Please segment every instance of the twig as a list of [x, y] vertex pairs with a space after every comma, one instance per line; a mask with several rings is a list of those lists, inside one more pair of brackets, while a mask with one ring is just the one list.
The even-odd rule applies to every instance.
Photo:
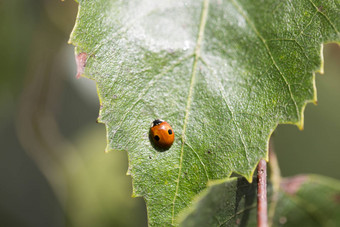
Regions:
[[266, 162], [263, 158], [259, 163], [258, 165], [257, 182], [258, 183], [257, 198], [258, 209], [257, 210], [257, 219], [258, 223], [257, 226], [260, 227], [267, 227], [268, 225], [267, 204], [267, 184], [266, 180], [267, 174], [267, 167]]

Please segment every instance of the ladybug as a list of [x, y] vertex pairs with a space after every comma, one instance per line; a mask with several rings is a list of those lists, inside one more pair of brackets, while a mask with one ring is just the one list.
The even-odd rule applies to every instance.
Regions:
[[160, 119], [157, 119], [152, 122], [150, 130], [151, 137], [155, 145], [160, 148], [165, 149], [169, 149], [173, 143], [174, 141], [175, 135], [173, 130], [171, 126], [165, 121]]

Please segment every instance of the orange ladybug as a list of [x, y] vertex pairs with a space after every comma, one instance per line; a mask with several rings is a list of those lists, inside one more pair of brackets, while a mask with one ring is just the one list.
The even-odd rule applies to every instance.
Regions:
[[153, 121], [150, 129], [151, 133], [151, 136], [154, 143], [157, 147], [164, 149], [169, 149], [173, 143], [174, 141], [175, 135], [173, 130], [171, 126], [165, 121], [160, 119], [157, 119]]

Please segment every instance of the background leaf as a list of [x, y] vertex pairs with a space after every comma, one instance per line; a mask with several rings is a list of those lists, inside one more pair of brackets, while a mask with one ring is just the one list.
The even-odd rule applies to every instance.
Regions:
[[[339, 1], [297, 1], [289, 2], [265, 1], [250, 4], [246, 1], [193, 1], [179, 2], [167, 1], [157, 2], [148, 0], [140, 1], [98, 1], [80, 1], [79, 13], [71, 41], [76, 47], [76, 53], [86, 52], [88, 57], [84, 74], [96, 81], [101, 101], [100, 121], [106, 124], [108, 137], [108, 149], [128, 150], [130, 165], [129, 172], [134, 180], [134, 195], [143, 196], [148, 204], [149, 225], [174, 224], [176, 214], [190, 203], [192, 197], [205, 188], [208, 180], [227, 177], [233, 172], [238, 172], [251, 181], [254, 168], [261, 157], [266, 159], [268, 138], [278, 123], [294, 123], [303, 128], [303, 109], [306, 102], [315, 101], [313, 72], [320, 66], [320, 46], [322, 42], [339, 41]], [[172, 125], [177, 139], [169, 150], [161, 153], [151, 146], [148, 136], [149, 125], [155, 118], [162, 118]]]
[[[281, 185], [272, 226], [339, 226], [340, 222], [340, 182], [329, 178], [315, 175], [301, 175], [289, 178], [284, 178]], [[257, 221], [256, 214], [257, 207], [256, 202], [256, 182], [249, 184], [244, 178], [233, 178], [226, 181], [222, 181], [213, 185], [199, 197], [189, 211], [183, 214], [182, 219], [181, 226], [185, 227], [196, 226], [256, 226]], [[269, 190], [268, 200], [271, 201], [271, 186]], [[268, 208], [273, 210], [273, 207]]]
[[[195, 226], [256, 226], [257, 222], [256, 215], [257, 198], [256, 193], [257, 186], [256, 179], [253, 183], [249, 183], [245, 178], [237, 178], [236, 177], [226, 180], [222, 180], [213, 184], [205, 191], [201, 193], [191, 207], [183, 212], [180, 216], [181, 221], [179, 226], [186, 226], [184, 227]], [[271, 193], [271, 190], [267, 190]]]

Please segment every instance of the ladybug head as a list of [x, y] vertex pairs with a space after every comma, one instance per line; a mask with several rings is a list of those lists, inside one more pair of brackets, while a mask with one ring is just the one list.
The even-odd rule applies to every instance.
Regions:
[[163, 121], [164, 123], [164, 120], [158, 119], [157, 119], [152, 122], [152, 126], [150, 127], [153, 127], [162, 123]]

